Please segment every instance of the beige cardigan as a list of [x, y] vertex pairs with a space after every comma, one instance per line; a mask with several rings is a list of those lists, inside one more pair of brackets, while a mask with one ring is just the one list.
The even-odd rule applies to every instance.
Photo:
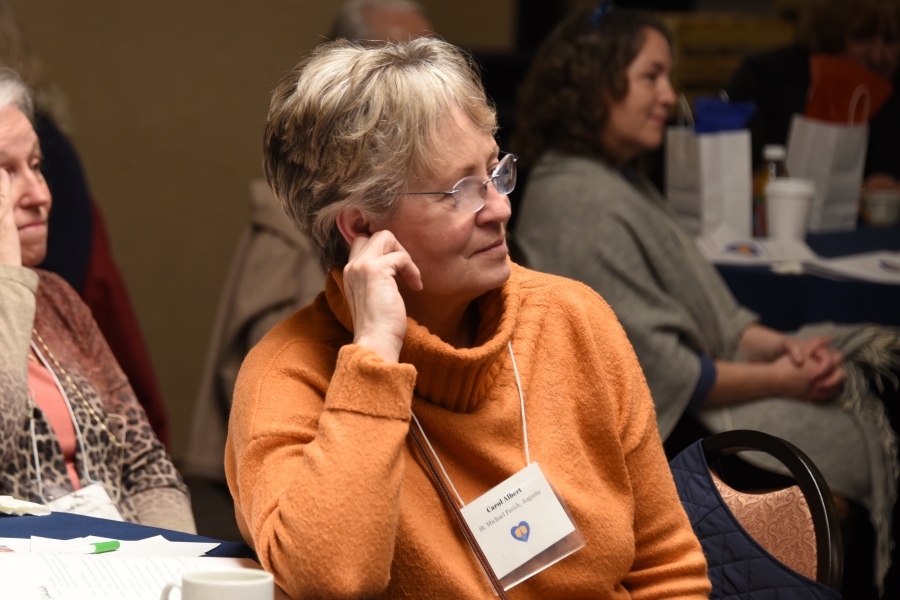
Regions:
[[241, 238], [230, 269], [215, 320], [193, 415], [189, 447], [184, 468], [186, 473], [224, 482], [223, 458], [228, 417], [235, 383], [240, 366], [249, 350], [276, 324], [299, 308], [309, 303], [324, 287], [324, 277], [311, 246], [290, 220], [264, 180], [256, 180], [251, 183], [252, 205], [251, 220]]
[[[0, 265], [0, 493], [36, 502], [73, 492], [73, 485], [66, 471], [62, 451], [50, 424], [39, 408], [33, 408], [33, 420], [29, 425], [28, 388], [28, 356], [33, 327], [52, 355], [48, 367], [60, 383], [60, 390], [69, 400], [69, 408], [84, 442], [77, 446], [75, 464], [83, 485], [88, 477], [102, 485], [116, 502], [118, 510], [127, 521], [195, 533], [188, 493], [164, 448], [155, 435], [124, 374], [117, 363], [86, 305], [66, 282], [53, 273], [11, 265]], [[114, 424], [126, 425], [122, 451], [114, 446], [105, 433]], [[42, 489], [34, 485], [36, 462], [40, 464]], [[39, 460], [35, 460], [32, 448], [33, 441]], [[51, 356], [45, 347], [41, 352]]]

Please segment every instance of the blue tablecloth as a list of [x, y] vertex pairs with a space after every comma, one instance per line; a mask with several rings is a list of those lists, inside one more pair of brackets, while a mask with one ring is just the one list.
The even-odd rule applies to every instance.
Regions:
[[216, 542], [221, 544], [204, 556], [219, 557], [250, 558], [256, 560], [256, 556], [250, 547], [242, 543], [228, 542], [159, 528], [65, 513], [54, 512], [47, 516], [16, 516], [0, 515], [0, 537], [13, 538], [29, 538], [33, 535], [58, 539], [69, 539], [91, 535], [121, 540], [138, 540], [160, 535], [170, 541], [207, 542]]
[[[740, 303], [760, 314], [762, 324], [783, 331], [793, 331], [805, 324], [827, 321], [842, 323], [876, 323], [886, 325], [900, 326], [900, 285], [879, 284], [860, 281], [837, 281], [809, 275], [777, 275], [767, 267], [741, 267], [726, 265], [716, 265], [719, 271]], [[821, 256], [830, 258], [879, 250], [900, 251], [900, 227], [887, 229], [862, 228], [851, 232], [809, 235], [806, 240], [811, 249]]]

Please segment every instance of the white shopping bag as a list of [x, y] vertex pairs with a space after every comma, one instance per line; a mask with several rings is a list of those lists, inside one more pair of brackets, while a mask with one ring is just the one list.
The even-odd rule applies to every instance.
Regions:
[[666, 196], [678, 215], [679, 220], [693, 235], [723, 236], [738, 239], [749, 239], [752, 235], [752, 177], [750, 132], [746, 130], [696, 134], [692, 127], [668, 127], [666, 138]]
[[[862, 86], [854, 96], [847, 124], [836, 124], [809, 118], [798, 114], [793, 117], [788, 140], [786, 166], [790, 176], [812, 180], [816, 187], [808, 230], [813, 233], [852, 230], [856, 228], [858, 209], [868, 142], [868, 89]], [[864, 116], [859, 122], [855, 122], [856, 104], [861, 97], [866, 100]]]

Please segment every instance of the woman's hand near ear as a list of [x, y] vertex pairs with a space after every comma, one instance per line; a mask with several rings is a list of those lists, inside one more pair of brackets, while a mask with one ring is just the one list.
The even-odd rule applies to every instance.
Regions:
[[407, 327], [407, 317], [405, 305], [399, 291], [395, 277], [400, 276], [412, 290], [422, 290], [421, 276], [418, 268], [405, 250], [390, 231], [382, 230], [369, 237], [361, 234], [352, 241], [349, 260], [343, 271], [344, 292], [348, 301], [354, 328], [354, 343], [369, 348], [377, 353], [387, 362], [398, 362]]
[[10, 176], [6, 170], [0, 168], [0, 264], [5, 264], [21, 266], [21, 247], [17, 228], [14, 216], [14, 204], [12, 193]]

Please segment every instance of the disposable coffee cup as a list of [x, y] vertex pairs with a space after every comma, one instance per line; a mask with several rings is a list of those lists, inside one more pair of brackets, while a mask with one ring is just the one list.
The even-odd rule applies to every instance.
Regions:
[[253, 569], [229, 569], [231, 570], [190, 572], [182, 575], [182, 580], [180, 584], [170, 583], [162, 590], [161, 600], [169, 600], [171, 590], [178, 587], [181, 591], [180, 600], [273, 600], [275, 591], [273, 575], [265, 571]]
[[794, 178], [777, 178], [770, 181], [766, 187], [766, 199], [768, 234], [769, 238], [780, 240], [804, 240], [807, 231], [815, 189], [813, 182], [809, 180]]
[[863, 199], [865, 212], [869, 224], [878, 227], [892, 227], [896, 225], [900, 222], [900, 191], [876, 190], [872, 190], [863, 192]]

